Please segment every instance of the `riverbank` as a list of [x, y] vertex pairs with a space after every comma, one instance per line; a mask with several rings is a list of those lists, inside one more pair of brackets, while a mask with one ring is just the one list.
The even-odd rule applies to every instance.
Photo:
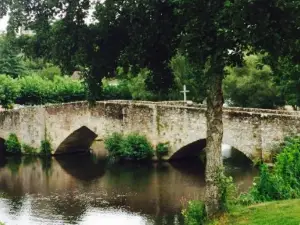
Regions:
[[300, 225], [300, 199], [295, 200], [290, 200], [278, 201], [263, 203], [246, 207], [241, 207], [233, 209], [230, 213], [223, 216], [218, 220], [209, 224], [211, 225], [227, 225], [231, 224], [240, 225], [274, 225], [278, 224], [291, 225]]

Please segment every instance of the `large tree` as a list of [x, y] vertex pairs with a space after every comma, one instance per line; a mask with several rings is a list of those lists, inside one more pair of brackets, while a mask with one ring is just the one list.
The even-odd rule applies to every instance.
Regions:
[[221, 193], [219, 179], [220, 172], [222, 169], [221, 150], [221, 146], [223, 134], [222, 113], [223, 98], [222, 87], [222, 82], [226, 74], [224, 68], [227, 66], [238, 65], [243, 62], [243, 51], [254, 52], [268, 52], [275, 59], [283, 55], [288, 55], [297, 60], [298, 53], [296, 48], [300, 29], [300, 1], [277, 0], [186, 0], [174, 0], [180, 4], [178, 12], [186, 22], [185, 30], [182, 33], [183, 47], [192, 62], [201, 67], [205, 71], [205, 75], [207, 79], [207, 118], [206, 177], [207, 186], [206, 191], [206, 209], [209, 216], [220, 210], [221, 204]]
[[[168, 1], [107, 0], [102, 2], [90, 0], [52, 0], [48, 1], [32, 0], [16, 0], [3, 3], [3, 11], [10, 9], [10, 16], [9, 29], [10, 33], [15, 32], [19, 26], [23, 25], [35, 31], [36, 35], [31, 41], [34, 56], [42, 57], [52, 61], [61, 66], [63, 70], [70, 72], [79, 66], [88, 68], [86, 77], [89, 84], [100, 83], [103, 76], [114, 76], [117, 65], [137, 71], [142, 68], [149, 68], [152, 72], [152, 76], [147, 78], [147, 87], [158, 93], [167, 93], [174, 83], [172, 73], [168, 65], [171, 58], [175, 53], [178, 42], [177, 16], [173, 12], [175, 6]], [[93, 17], [93, 24], [88, 25], [83, 22], [88, 15], [88, 11], [92, 6], [95, 10]], [[94, 89], [98, 89], [97, 84]]]

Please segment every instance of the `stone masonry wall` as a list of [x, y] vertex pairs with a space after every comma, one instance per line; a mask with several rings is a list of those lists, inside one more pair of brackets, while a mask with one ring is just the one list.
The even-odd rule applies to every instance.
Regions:
[[[187, 145], [198, 140], [206, 138], [206, 126], [205, 107], [200, 107], [186, 106], [181, 102], [166, 102], [162, 103], [146, 102], [118, 101], [108, 101], [106, 102], [97, 102], [95, 107], [91, 107], [85, 102], [29, 107], [8, 111], [0, 112], [0, 138], [7, 139], [10, 133], [16, 133], [21, 142], [36, 148], [40, 147], [40, 141], [46, 138], [50, 141], [55, 152], [62, 144], [69, 137], [81, 128], [86, 127], [91, 131], [98, 135], [98, 139], [103, 139], [108, 135], [114, 132], [118, 132], [126, 134], [135, 132], [145, 135], [155, 145], [161, 142], [169, 142], [171, 147], [169, 157], [182, 148]], [[266, 160], [273, 146], [278, 143], [282, 142], [285, 136], [300, 133], [300, 114], [294, 113], [287, 113], [269, 110], [245, 110], [238, 108], [225, 108], [223, 117], [224, 129], [224, 134], [223, 143], [228, 144], [243, 152], [250, 158], [254, 160], [262, 157]]]

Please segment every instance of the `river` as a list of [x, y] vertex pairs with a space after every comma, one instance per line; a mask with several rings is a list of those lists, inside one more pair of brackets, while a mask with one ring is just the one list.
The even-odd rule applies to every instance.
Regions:
[[[203, 199], [205, 186], [204, 177], [204, 168], [200, 161], [179, 161], [175, 163], [132, 163], [114, 164], [94, 155], [80, 154], [78, 155], [68, 155], [48, 160], [30, 157], [14, 158], [6, 158], [0, 162], [0, 220], [8, 225], [67, 224], [101, 224], [108, 225], [112, 224], [131, 225], [182, 225], [184, 221], [180, 211], [189, 199]], [[226, 166], [227, 174], [232, 175], [240, 191], [246, 191], [251, 185], [254, 177], [258, 171], [250, 165], [243, 164], [242, 166], [234, 166], [230, 164]]]

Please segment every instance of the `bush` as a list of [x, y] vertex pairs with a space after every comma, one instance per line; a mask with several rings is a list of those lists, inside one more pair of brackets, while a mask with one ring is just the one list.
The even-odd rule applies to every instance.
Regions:
[[27, 76], [23, 77], [18, 80], [20, 88], [20, 94], [17, 99], [18, 104], [30, 105], [52, 103], [69, 102], [73, 101], [84, 100], [86, 95], [85, 87], [81, 82], [76, 80], [72, 80], [71, 78], [67, 77], [54, 76], [53, 80], [46, 79], [41, 77], [36, 75]]
[[71, 79], [70, 77], [63, 77], [55, 76], [53, 80], [54, 91], [53, 94], [53, 101], [56, 102], [68, 102], [84, 100], [86, 96], [85, 88], [83, 84], [80, 81]]
[[46, 67], [41, 69], [42, 70], [38, 70], [37, 73], [39, 76], [45, 79], [54, 80], [54, 78], [58, 76], [62, 76], [62, 74], [60, 68], [56, 66], [50, 64], [46, 64]]
[[121, 148], [124, 155], [124, 158], [130, 160], [141, 160], [150, 159], [153, 155], [153, 149], [150, 143], [146, 138], [146, 137], [136, 134], [129, 134], [121, 143]]
[[37, 149], [34, 148], [26, 144], [22, 144], [22, 148], [24, 153], [28, 155], [36, 155], [37, 153]]
[[156, 154], [159, 159], [160, 159], [164, 156], [168, 155], [169, 149], [169, 143], [159, 143], [156, 147]]
[[52, 149], [51, 144], [49, 140], [42, 140], [41, 143], [41, 150], [40, 154], [44, 156], [50, 156], [52, 153]]
[[125, 137], [119, 134], [115, 133], [108, 137], [105, 141], [105, 145], [111, 156], [112, 156], [118, 159], [133, 160], [143, 160], [150, 159], [153, 155], [154, 150], [149, 142], [146, 138], [146, 137], [136, 134], [131, 134]]
[[122, 81], [120, 81], [116, 84], [110, 84], [109, 81], [105, 80], [103, 82], [102, 93], [102, 97], [100, 97], [104, 100], [114, 100], [118, 99], [127, 100], [131, 100], [132, 98], [131, 94], [127, 85], [126, 82]]
[[112, 157], [117, 158], [122, 158], [123, 156], [121, 146], [121, 144], [123, 140], [123, 136], [121, 134], [117, 133], [113, 133], [113, 134], [105, 139], [104, 143], [106, 148]]
[[285, 143], [285, 146], [281, 153], [276, 157], [276, 161], [272, 172], [270, 172], [266, 164], [261, 165], [260, 170], [260, 176], [255, 179], [254, 186], [251, 188], [250, 193], [253, 197], [256, 202], [276, 200], [291, 199], [300, 197], [300, 137], [289, 138]]
[[8, 138], [5, 142], [6, 151], [9, 153], [14, 154], [21, 154], [21, 145], [16, 135], [16, 134], [11, 133]]
[[52, 82], [46, 79], [44, 79], [36, 75], [30, 75], [32, 76], [27, 76], [23, 77], [18, 80], [21, 89], [20, 91], [20, 95], [18, 96], [17, 103], [27, 105], [44, 104], [48, 102], [53, 102], [53, 98], [52, 100], [51, 97], [53, 94], [54, 89], [53, 84]]
[[17, 81], [10, 77], [5, 75], [0, 75], [0, 104], [5, 108], [12, 108], [13, 102], [14, 104], [20, 92], [20, 88], [18, 83], [17, 82]]
[[205, 205], [203, 202], [199, 201], [189, 201], [188, 204], [187, 208], [182, 211], [182, 213], [184, 217], [184, 221], [186, 225], [203, 225], [207, 218], [206, 214]]

